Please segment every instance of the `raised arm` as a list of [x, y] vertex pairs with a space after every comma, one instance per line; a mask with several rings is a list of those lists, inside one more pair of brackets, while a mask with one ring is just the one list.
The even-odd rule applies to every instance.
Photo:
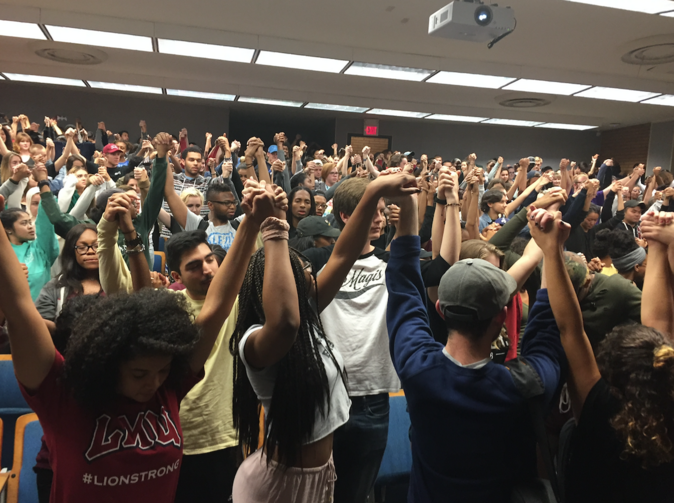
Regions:
[[174, 179], [172, 171], [168, 169], [164, 189], [164, 196], [173, 217], [184, 230], [186, 228], [188, 208], [176, 192], [174, 186]]
[[[265, 220], [264, 225], [269, 226], [269, 230], [263, 233], [265, 263], [262, 298], [265, 321], [261, 329], [251, 334], [245, 345], [244, 352], [247, 362], [252, 366], [258, 368], [266, 368], [278, 362], [287, 354], [294, 342], [300, 325], [299, 303], [297, 289], [290, 260], [287, 235], [279, 237], [279, 231], [274, 231], [275, 237], [265, 238], [266, 233], [287, 226], [283, 212], [276, 212], [273, 220]], [[269, 194], [255, 197], [254, 205], [264, 202], [266, 206], [273, 207], [273, 201]]]
[[549, 178], [545, 176], [541, 176], [536, 182], [532, 184], [524, 190], [520, 192], [517, 198], [507, 204], [505, 211], [505, 215], [509, 216], [519, 208], [533, 191], [540, 192], [543, 186], [550, 182]]
[[584, 402], [590, 391], [601, 377], [596, 362], [590, 343], [584, 331], [582, 313], [564, 262], [563, 246], [570, 233], [570, 226], [562, 221], [560, 212], [551, 213], [540, 209], [530, 212], [529, 217], [530, 221], [529, 225], [532, 236], [543, 251], [545, 258], [543, 272], [547, 286], [550, 303], [560, 334], [561, 341], [569, 363], [571, 376], [569, 380], [572, 405], [576, 421], [580, 416]]
[[112, 194], [108, 200], [105, 211], [97, 225], [98, 235], [98, 246], [97, 255], [99, 259], [99, 277], [102, 289], [108, 296], [120, 292], [130, 293], [133, 289], [132, 280], [128, 266], [125, 262], [121, 251], [118, 245], [118, 236], [119, 222], [117, 217], [119, 206], [115, 204], [115, 200], [124, 194]]
[[[152, 172], [152, 178], [147, 197], [142, 208], [142, 211], [136, 225], [137, 229], [142, 236], [144, 240], [148, 238], [148, 234], [158, 217], [163, 201], [165, 182], [165, 178], [167, 175], [167, 162], [166, 158], [171, 141], [170, 136], [166, 133], [160, 133], [155, 136], [154, 142], [157, 153]], [[149, 262], [149, 251], [146, 249], [146, 258]]]
[[420, 192], [412, 175], [403, 175], [395, 176], [388, 175], [379, 177], [374, 181], [369, 183], [362, 198], [353, 213], [349, 218], [322, 273], [317, 278], [318, 311], [321, 312], [333, 299], [339, 290], [345, 278], [367, 243], [370, 229], [379, 201], [383, 197], [393, 197]]
[[589, 178], [590, 177], [594, 176], [597, 170], [596, 168], [596, 164], [599, 156], [600, 155], [596, 154], [592, 156], [591, 164], [591, 168], [588, 174]]
[[67, 160], [70, 155], [79, 155], [79, 153], [74, 142], [75, 133], [73, 129], [67, 130], [65, 135], [67, 139], [66, 144], [64, 148], [60, 157], [54, 162], [54, 166], [57, 172], [64, 166], [66, 165]]
[[654, 213], [648, 212], [641, 222], [641, 231], [643, 236], [648, 242], [648, 263], [642, 292], [641, 313], [641, 320], [644, 325], [649, 326], [658, 330], [674, 340], [674, 292], [672, 286], [672, 276], [668, 256], [668, 248], [672, 249], [674, 242], [674, 213]]
[[144, 253], [140, 252], [131, 252], [128, 248], [128, 244], [138, 239], [138, 234], [133, 225], [130, 210], [134, 202], [132, 195], [126, 194], [118, 194], [118, 197], [113, 200], [113, 209], [116, 213], [120, 231], [124, 236], [125, 242], [127, 245], [127, 253], [134, 292], [152, 286], [148, 263]]
[[342, 177], [346, 177], [348, 175], [347, 171], [348, 167], [348, 162], [352, 154], [353, 156], [353, 147], [350, 145], [345, 145], [345, 154], [338, 162], [336, 168], [340, 173]]
[[441, 240], [440, 255], [450, 266], [458, 261], [461, 249], [461, 230], [459, 210], [460, 206], [458, 190], [459, 188], [458, 176], [456, 172], [450, 172], [447, 168], [443, 167], [440, 171], [438, 193], [444, 195], [446, 202], [444, 231]]
[[[60, 251], [58, 242], [54, 227], [40, 201], [35, 224], [36, 230], [36, 245], [42, 251], [48, 262], [50, 268], [59, 256]], [[47, 169], [43, 166], [33, 168], [33, 174], [38, 182], [47, 179]]]
[[[203, 335], [190, 361], [191, 368], [195, 371], [200, 370], [206, 361], [223, 324], [231, 311], [244, 279], [250, 258], [255, 249], [255, 242], [262, 223], [271, 215], [280, 215], [282, 211], [287, 209], [287, 195], [281, 191], [276, 191], [273, 195], [266, 191], [265, 184], [261, 184], [263, 188], [246, 190], [242, 207], [247, 215], [239, 227], [232, 245], [211, 284], [202, 309], [197, 319]], [[274, 303], [288, 300], [289, 295], [276, 296], [287, 288], [296, 288], [292, 272], [289, 281], [285, 274], [282, 276], [284, 284], [280, 285], [265, 270], [263, 294], [266, 315], [267, 305], [271, 310]], [[283, 243], [276, 242], [271, 244], [270, 252], [271, 258], [266, 256], [266, 262], [271, 260], [276, 268], [282, 250], [272, 248], [279, 244], [283, 247]], [[261, 354], [263, 358], [267, 357], [268, 341], [264, 335], [255, 346], [256, 348], [263, 347]], [[268, 278], [272, 287], [279, 288], [270, 300], [267, 285]], [[287, 242], [285, 240], [285, 259], [289, 261]], [[254, 354], [251, 363], [255, 367], [259, 362]], [[295, 303], [298, 295], [295, 290]]]
[[380, 172], [374, 165], [371, 160], [369, 156], [370, 152], [370, 147], [364, 147], [362, 152], [363, 154], [363, 162], [367, 169], [371, 177], [375, 178], [379, 176]]
[[[468, 232], [469, 239], [480, 239], [479, 224], [479, 188], [477, 185], [477, 181], [471, 183], [467, 183], [466, 191], [464, 193], [464, 199], [467, 195], [467, 200], [464, 206], [466, 215], [465, 218], [465, 227]], [[472, 179], [474, 179], [474, 175], [471, 175]]]
[[499, 170], [501, 166], [503, 161], [503, 157], [499, 157], [497, 161], [494, 164], [491, 170], [488, 172], [487, 177], [487, 182], [491, 182], [495, 177]]
[[206, 155], [211, 150], [212, 138], [212, 134], [208, 132], [205, 134], [205, 138], [204, 155]]
[[[55, 349], [49, 331], [43, 321], [32, 300], [27, 279], [5, 232], [0, 232], [0, 254], [3, 258], [0, 262], [0, 309], [5, 315], [7, 321], [14, 371], [18, 381], [29, 391], [37, 390], [49, 372], [54, 362]], [[4, 198], [0, 197], [0, 207], [4, 207]]]
[[442, 346], [434, 340], [429, 325], [427, 310], [425, 305], [426, 291], [420, 268], [419, 254], [418, 221], [416, 217], [415, 199], [409, 197], [396, 200], [401, 208], [399, 234], [391, 245], [391, 252], [386, 273], [386, 283], [388, 294], [386, 321], [390, 342], [390, 350], [394, 366], [404, 385], [407, 378], [415, 375], [426, 359], [429, 352], [438, 352]]

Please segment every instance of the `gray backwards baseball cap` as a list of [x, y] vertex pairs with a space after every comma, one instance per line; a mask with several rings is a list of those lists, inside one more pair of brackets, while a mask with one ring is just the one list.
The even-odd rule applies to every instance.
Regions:
[[486, 261], [481, 259], [465, 259], [455, 263], [443, 276], [439, 285], [438, 295], [440, 308], [446, 319], [451, 319], [459, 321], [481, 321], [493, 318], [506, 306], [517, 289], [517, 283], [509, 274]]

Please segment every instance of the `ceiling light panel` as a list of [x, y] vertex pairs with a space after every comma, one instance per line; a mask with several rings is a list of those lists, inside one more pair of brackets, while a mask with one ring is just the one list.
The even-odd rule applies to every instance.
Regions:
[[485, 124], [504, 125], [526, 127], [530, 127], [537, 126], [543, 123], [537, 122], [517, 120], [503, 119], [489, 119], [481, 123]]
[[37, 24], [11, 21], [0, 20], [0, 35], [3, 36], [25, 38], [31, 39], [46, 40], [47, 38]]
[[241, 96], [238, 100], [240, 102], [246, 103], [261, 104], [291, 107], [302, 107], [303, 102], [288, 101], [258, 98], [246, 97]]
[[603, 7], [625, 10], [650, 14], [655, 14], [673, 10], [672, 2], [668, 0], [567, 0], [575, 3], [579, 3]]
[[597, 128], [597, 126], [583, 125], [564, 124], [558, 123], [544, 123], [534, 127], [540, 128], [559, 129], [581, 131], [588, 130]]
[[283, 53], [261, 50], [255, 63], [261, 65], [295, 69], [333, 73], [339, 73], [347, 64], [349, 60], [343, 60]]
[[343, 73], [351, 75], [390, 79], [412, 81], [420, 82], [435, 72], [430, 70], [418, 69], [414, 68], [372, 64], [355, 62]]
[[672, 11], [670, 12], [662, 13], [659, 15], [669, 17], [674, 17], [674, 11]]
[[119, 91], [135, 92], [155, 94], [162, 94], [162, 88], [144, 86], [112, 83], [92, 81], [87, 81], [89, 85], [93, 88], [98, 89], [103, 89]]
[[84, 29], [47, 25], [46, 27], [55, 42], [59, 42], [72, 43], [102, 47], [140, 51], [153, 52], [151, 37]]
[[309, 103], [303, 108], [321, 110], [338, 111], [356, 113], [362, 113], [370, 109], [366, 107], [361, 107], [347, 106], [326, 104], [314, 103]]
[[674, 106], [674, 95], [662, 95], [657, 97], [643, 101], [641, 103], [657, 105]]
[[441, 114], [434, 114], [424, 118], [429, 119], [445, 121], [466, 122], [478, 123], [487, 120], [488, 118], [475, 117], [467, 116], [447, 115]]
[[574, 95], [580, 97], [619, 101], [636, 103], [637, 102], [652, 98], [659, 95], [661, 93], [656, 93], [641, 91], [602, 87], [593, 87]]
[[372, 109], [367, 112], [368, 114], [381, 115], [395, 116], [399, 117], [418, 118], [424, 118], [430, 114], [423, 112], [416, 112], [395, 110], [383, 109]]
[[192, 91], [184, 90], [167, 89], [167, 95], [174, 96], [187, 97], [205, 99], [228, 101], [233, 101], [236, 96], [234, 95]]
[[529, 92], [549, 94], [569, 96], [584, 90], [589, 89], [590, 85], [575, 84], [526, 79], [520, 79], [509, 84], [502, 89], [507, 90]]
[[50, 84], [63, 85], [81, 87], [86, 87], [82, 80], [62, 78], [45, 76], [27, 75], [23, 74], [5, 73], [6, 78], [12, 81], [29, 82], [33, 83]]
[[426, 82], [451, 85], [493, 89], [498, 89], [516, 80], [515, 78], [498, 76], [494, 76], [475, 74], [450, 72], [442, 71], [427, 80]]
[[190, 57], [220, 60], [234, 62], [247, 63], [251, 62], [255, 51], [252, 49], [202, 43], [172, 40], [166, 39], [158, 39], [158, 50], [160, 53], [167, 54]]

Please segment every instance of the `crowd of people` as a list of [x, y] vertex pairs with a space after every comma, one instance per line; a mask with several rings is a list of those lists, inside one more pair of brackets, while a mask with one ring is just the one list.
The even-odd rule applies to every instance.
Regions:
[[[474, 154], [448, 160], [439, 156], [332, 145], [329, 152], [279, 131], [273, 138], [238, 141], [206, 134], [203, 142], [190, 142], [187, 130], [150, 136], [143, 120], [139, 136], [109, 131], [101, 121], [93, 131], [44, 117], [44, 128], [21, 114], [0, 129], [0, 258], [0, 352], [10, 353], [21, 391], [45, 431], [35, 468], [40, 502], [314, 502], [365, 503], [374, 488], [389, 435], [389, 395], [403, 390], [407, 403], [412, 461], [408, 502], [511, 502], [668, 502], [674, 500], [674, 176], [657, 166], [647, 177], [644, 164], [622, 169], [616, 159], [560, 160], [553, 168], [534, 155], [509, 166], [501, 156], [483, 161]], [[165, 250], [166, 268], [154, 266], [158, 250]]]

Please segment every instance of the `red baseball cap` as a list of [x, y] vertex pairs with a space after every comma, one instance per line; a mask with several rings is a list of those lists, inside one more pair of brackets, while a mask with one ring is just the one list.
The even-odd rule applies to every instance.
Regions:
[[103, 154], [111, 154], [116, 152], [120, 152], [121, 150], [114, 144], [108, 143], [110, 144], [105, 145], [105, 146], [102, 151]]

